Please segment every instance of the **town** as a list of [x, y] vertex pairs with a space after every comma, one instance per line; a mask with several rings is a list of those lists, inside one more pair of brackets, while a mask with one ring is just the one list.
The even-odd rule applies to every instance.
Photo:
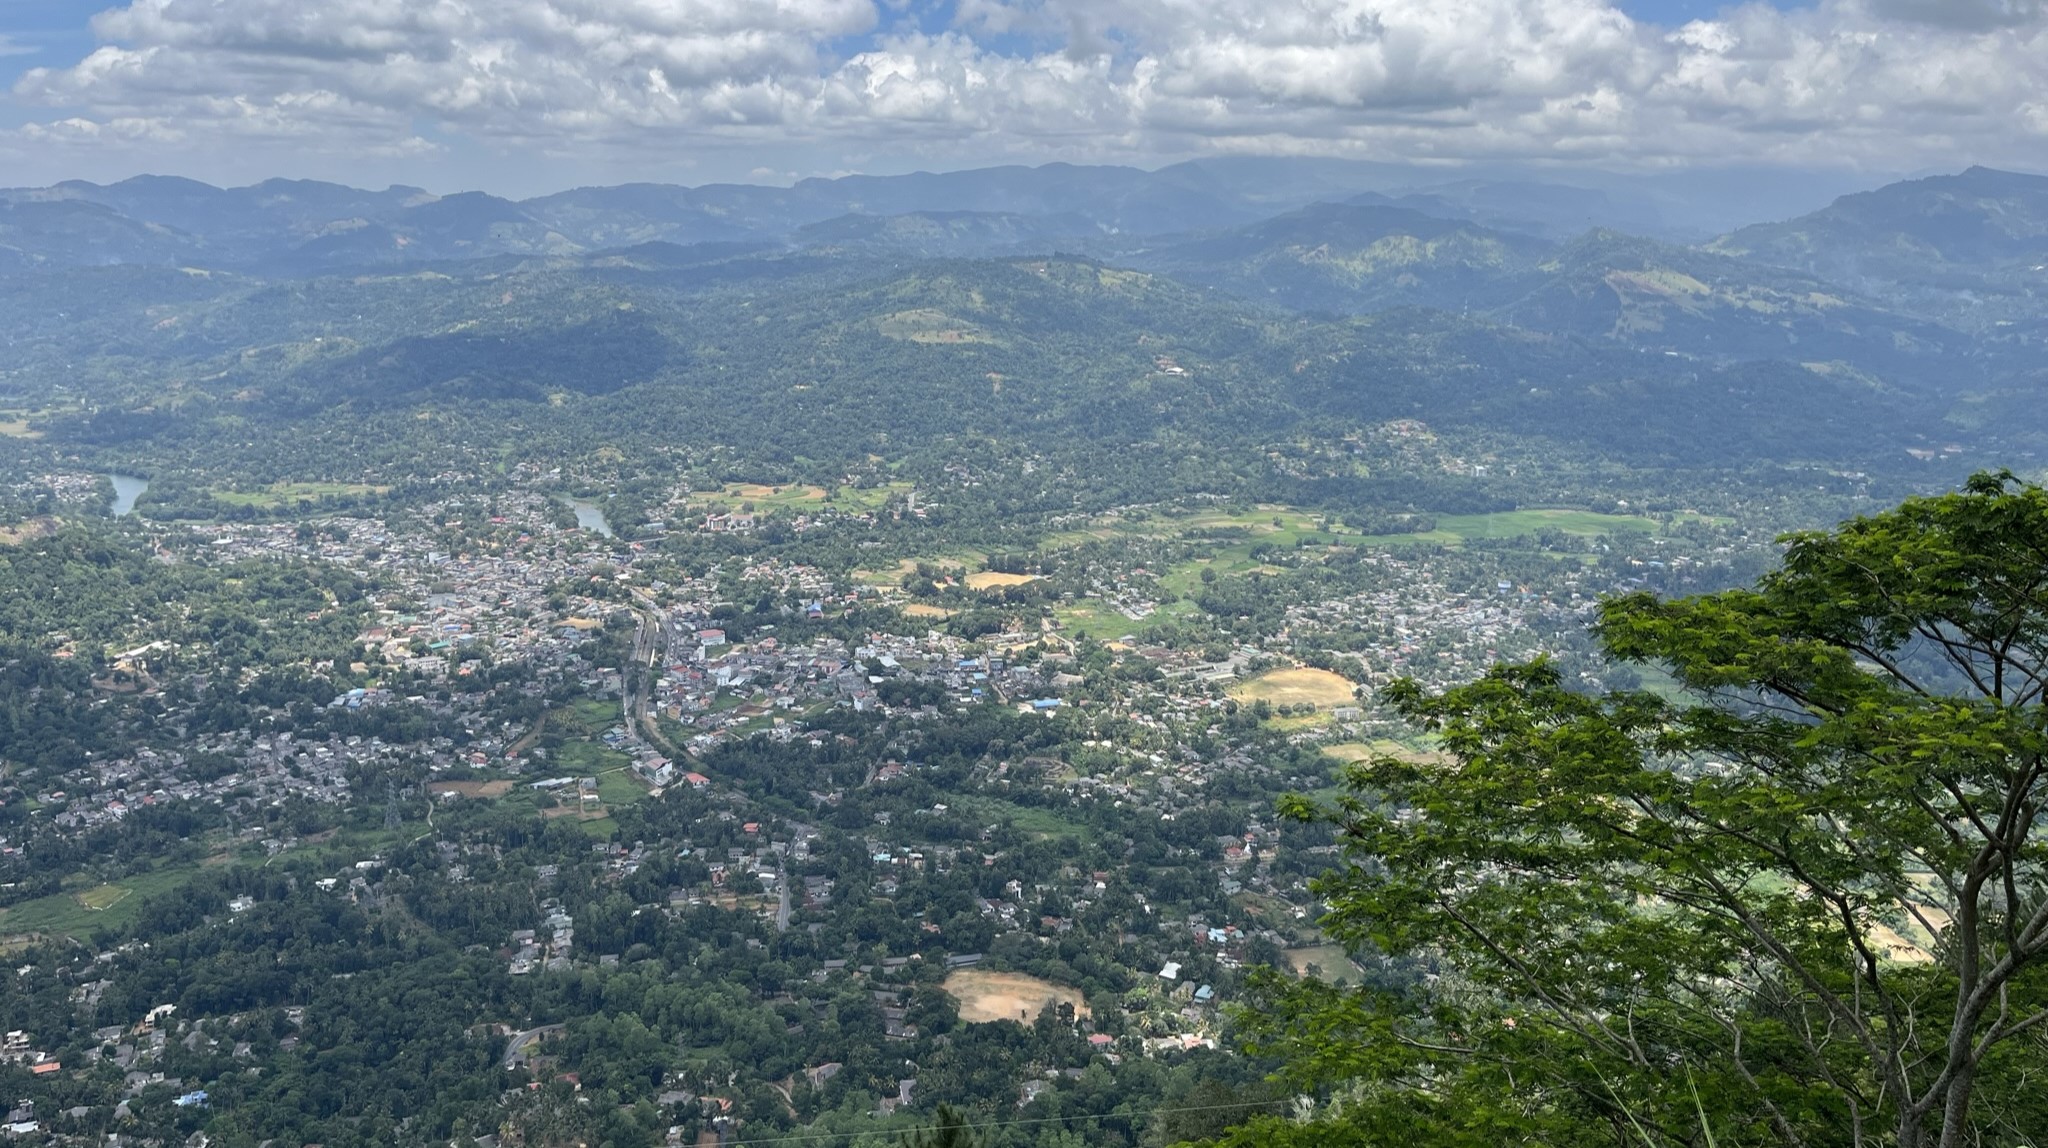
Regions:
[[[468, 942], [525, 1003], [475, 1030], [502, 1058], [507, 1098], [549, 1082], [584, 1088], [592, 1063], [534, 996], [551, 977], [627, 977], [658, 951], [672, 967], [762, 967], [735, 1009], [777, 1019], [775, 1115], [746, 1100], [748, 1073], [682, 1058], [646, 1086], [672, 1141], [707, 1144], [856, 1096], [875, 1119], [917, 1102], [923, 1076], [905, 1066], [953, 1044], [962, 1027], [1015, 1019], [1044, 1041], [1015, 1069], [1014, 1104], [1040, 1111], [1082, 1084], [1088, 1065], [1200, 1056], [1228, 1043], [1228, 1008], [1251, 968], [1355, 982], [1373, 971], [1320, 935], [1310, 879], [1339, 854], [1326, 831], [1277, 820], [1271, 795], [1321, 786], [1346, 760], [1434, 752], [1376, 703], [1376, 689], [1401, 676], [1445, 686], [1501, 660], [1547, 655], [1579, 667], [1591, 604], [1603, 590], [1688, 574], [1716, 552], [1659, 535], [1592, 538], [1585, 563], [1533, 565], [1524, 552], [1366, 546], [1285, 507], [1253, 507], [1225, 525], [1091, 535], [1016, 572], [884, 552], [863, 543], [925, 512], [907, 491], [878, 504], [784, 506], [762, 514], [678, 492], [630, 539], [555, 492], [507, 487], [387, 508], [250, 521], [122, 522], [163, 570], [324, 570], [353, 588], [298, 618], [255, 618], [261, 631], [301, 623], [344, 634], [344, 648], [281, 666], [273, 654], [221, 681], [220, 649], [169, 619], [134, 618], [91, 648], [72, 635], [52, 653], [104, 667], [96, 689], [148, 718], [130, 752], [8, 770], [9, 800], [31, 810], [0, 835], [0, 864], [27, 890], [66, 840], [85, 848], [175, 811], [186, 827], [167, 856], [129, 869], [103, 861], [9, 909], [9, 918], [77, 929], [120, 916], [136, 891], [255, 865], [357, 913], [431, 913], [444, 898], [512, 894], [520, 908]], [[17, 1109], [15, 1135], [114, 1126], [157, 1100], [178, 1111], [218, 1105], [222, 1081], [192, 1066], [199, 1053], [247, 1059], [249, 1047], [288, 1050], [293, 1033], [236, 1041], [268, 1014], [160, 1000], [135, 1024], [62, 1040], [22, 1029], [11, 1053], [38, 1074], [118, 1068], [123, 1087], [107, 1108]], [[95, 1004], [141, 952], [132, 942], [46, 974]], [[279, 888], [235, 878], [215, 928], [263, 917]], [[867, 1023], [880, 1044], [800, 1050], [821, 1016], [849, 1037]], [[706, 927], [738, 947], [730, 957], [689, 948]], [[98, 487], [49, 475], [40, 487], [87, 499]], [[1231, 595], [1257, 581], [1258, 605], [1234, 615]], [[1156, 523], [1155, 512], [1136, 508], [1105, 521]], [[231, 720], [217, 714], [222, 689], [239, 699]], [[566, 828], [537, 839], [520, 823]]]

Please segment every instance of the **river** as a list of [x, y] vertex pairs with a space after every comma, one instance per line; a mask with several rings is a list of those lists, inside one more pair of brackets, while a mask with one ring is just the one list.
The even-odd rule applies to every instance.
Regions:
[[114, 498], [110, 508], [112, 516], [121, 517], [133, 513], [136, 501], [148, 488], [150, 484], [147, 479], [130, 475], [112, 474], [110, 478], [114, 488]]
[[563, 501], [573, 510], [579, 528], [593, 531], [605, 537], [614, 537], [614, 532], [602, 511], [596, 504], [586, 500], [564, 497]]

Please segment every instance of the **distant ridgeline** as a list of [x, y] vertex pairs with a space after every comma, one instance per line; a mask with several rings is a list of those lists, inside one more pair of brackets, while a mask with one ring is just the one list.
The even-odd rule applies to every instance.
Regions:
[[[387, 491], [433, 475], [616, 450], [640, 467], [723, 470], [750, 480], [832, 481], [874, 458], [924, 474], [969, 454], [1087, 476], [1114, 497], [1207, 493], [1450, 513], [1529, 498], [1558, 475], [1676, 467], [1725, 472], [1789, 466], [1912, 477], [2032, 457], [2048, 243], [2048, 179], [1979, 169], [1853, 195], [1791, 222], [1750, 225], [1692, 247], [1709, 218], [1666, 183], [1606, 179], [1591, 189], [1483, 178], [1446, 183], [1375, 165], [1230, 161], [1163, 169], [1051, 167], [805, 182], [791, 188], [621, 186], [524, 200], [283, 181], [225, 190], [167, 177], [0, 192], [1, 450], [27, 466], [68, 453], [91, 467], [202, 475], [198, 485], [247, 491], [308, 482]], [[1500, 467], [1363, 462], [1338, 444], [1409, 421], [1461, 456], [1495, 455]], [[1051, 501], [1043, 481], [1011, 492], [1020, 505]], [[173, 479], [150, 495], [161, 510], [183, 488]], [[1299, 459], [1276, 445], [1322, 443]]]

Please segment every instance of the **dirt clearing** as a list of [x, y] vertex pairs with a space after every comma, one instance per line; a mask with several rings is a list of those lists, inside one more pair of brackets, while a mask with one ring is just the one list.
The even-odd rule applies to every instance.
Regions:
[[963, 968], [950, 973], [943, 982], [942, 988], [958, 1001], [960, 1017], [971, 1024], [1013, 1019], [1029, 1025], [1049, 1001], [1073, 1004], [1077, 1016], [1086, 1017], [1089, 1011], [1078, 992], [1026, 974]]
[[433, 782], [428, 785], [428, 791], [435, 796], [453, 794], [468, 798], [498, 798], [512, 791], [514, 782], [510, 780], [501, 779], [489, 781], [453, 781]]
[[1240, 700], [1265, 700], [1276, 705], [1289, 705], [1308, 703], [1321, 707], [1344, 705], [1354, 701], [1354, 686], [1348, 679], [1328, 671], [1310, 668], [1294, 668], [1271, 671], [1242, 684], [1230, 692]]
[[1040, 579], [1040, 575], [1002, 573], [994, 571], [982, 571], [965, 576], [964, 582], [970, 589], [981, 590], [996, 587], [1011, 587], [1023, 585]]

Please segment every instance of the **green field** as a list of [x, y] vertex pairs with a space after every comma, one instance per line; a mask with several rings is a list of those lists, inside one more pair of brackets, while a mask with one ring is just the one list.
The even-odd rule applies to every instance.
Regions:
[[76, 894], [77, 899], [85, 908], [95, 911], [104, 911], [133, 894], [133, 890], [119, 885], [107, 884]]
[[625, 768], [631, 761], [630, 755], [590, 741], [571, 741], [565, 743], [554, 752], [553, 759], [563, 772], [583, 776], [603, 775], [606, 771]]
[[615, 769], [598, 774], [598, 794], [607, 806], [631, 804], [645, 799], [649, 792], [628, 769]]
[[389, 487], [358, 484], [321, 482], [281, 482], [257, 491], [237, 491], [214, 489], [211, 493], [213, 500], [231, 505], [273, 508], [304, 500], [347, 495], [380, 494], [388, 491]]
[[894, 482], [863, 489], [845, 486], [835, 487], [826, 500], [827, 504], [842, 510], [858, 511], [868, 511], [880, 508], [892, 497], [906, 494], [913, 489], [913, 484], [904, 482]]
[[0, 911], [0, 934], [38, 933], [86, 938], [97, 929], [123, 927], [133, 919], [147, 898], [176, 891], [196, 874], [200, 866], [195, 863], [132, 876], [77, 892], [63, 892], [17, 904]]
[[1218, 577], [1239, 576], [1256, 572], [1275, 573], [1278, 568], [1267, 565], [1251, 557], [1249, 550], [1254, 543], [1248, 541], [1223, 547], [1205, 558], [1194, 559], [1177, 565], [1161, 576], [1159, 581], [1163, 591], [1182, 597], [1190, 598], [1198, 594], [1201, 586], [1201, 572], [1205, 569], [1214, 569]]
[[1072, 602], [1063, 602], [1054, 608], [1054, 614], [1063, 631], [1070, 633], [1084, 631], [1097, 640], [1110, 639], [1122, 634], [1135, 631], [1137, 624], [1104, 602], [1094, 599], [1078, 599]]
[[986, 823], [998, 823], [1008, 820], [1020, 830], [1045, 837], [1077, 837], [1085, 839], [1090, 836], [1089, 828], [1069, 821], [1052, 811], [989, 798], [955, 798], [955, 803]]
[[595, 736], [623, 723], [623, 710], [617, 702], [585, 698], [565, 707], [549, 712], [548, 719], [551, 729], [569, 736]]
[[1621, 532], [1655, 533], [1660, 525], [1652, 518], [1567, 509], [1527, 509], [1486, 514], [1438, 516], [1434, 530], [1412, 534], [1366, 535], [1321, 527], [1323, 516], [1294, 507], [1270, 504], [1239, 511], [1205, 510], [1192, 514], [1127, 521], [1106, 516], [1082, 530], [1071, 530], [1048, 538], [1041, 544], [1050, 549], [1124, 536], [1181, 537], [1204, 530], [1232, 529], [1246, 532], [1240, 539], [1220, 540], [1207, 558], [1184, 564], [1164, 576], [1161, 582], [1179, 593], [1191, 592], [1202, 566], [1215, 565], [1219, 574], [1243, 573], [1257, 565], [1249, 556], [1251, 546], [1262, 543], [1292, 548], [1302, 539], [1342, 546], [1430, 543], [1453, 545], [1469, 540], [1521, 537], [1549, 528], [1582, 537]]
[[913, 489], [910, 483], [894, 482], [864, 489], [847, 486], [827, 487], [800, 484], [778, 485], [755, 483], [727, 483], [718, 491], [693, 491], [688, 497], [692, 504], [723, 513], [749, 505], [759, 514], [778, 509], [802, 510], [828, 507], [855, 512], [874, 510], [882, 506], [893, 496], [903, 495]]
[[1406, 540], [1454, 543], [1474, 539], [1496, 539], [1529, 536], [1547, 528], [1580, 537], [1621, 532], [1654, 533], [1659, 528], [1656, 521], [1642, 517], [1605, 514], [1585, 511], [1553, 509], [1506, 511], [1500, 513], [1439, 517], [1435, 530], [1412, 535], [1381, 536], [1381, 540], [1398, 542]]

